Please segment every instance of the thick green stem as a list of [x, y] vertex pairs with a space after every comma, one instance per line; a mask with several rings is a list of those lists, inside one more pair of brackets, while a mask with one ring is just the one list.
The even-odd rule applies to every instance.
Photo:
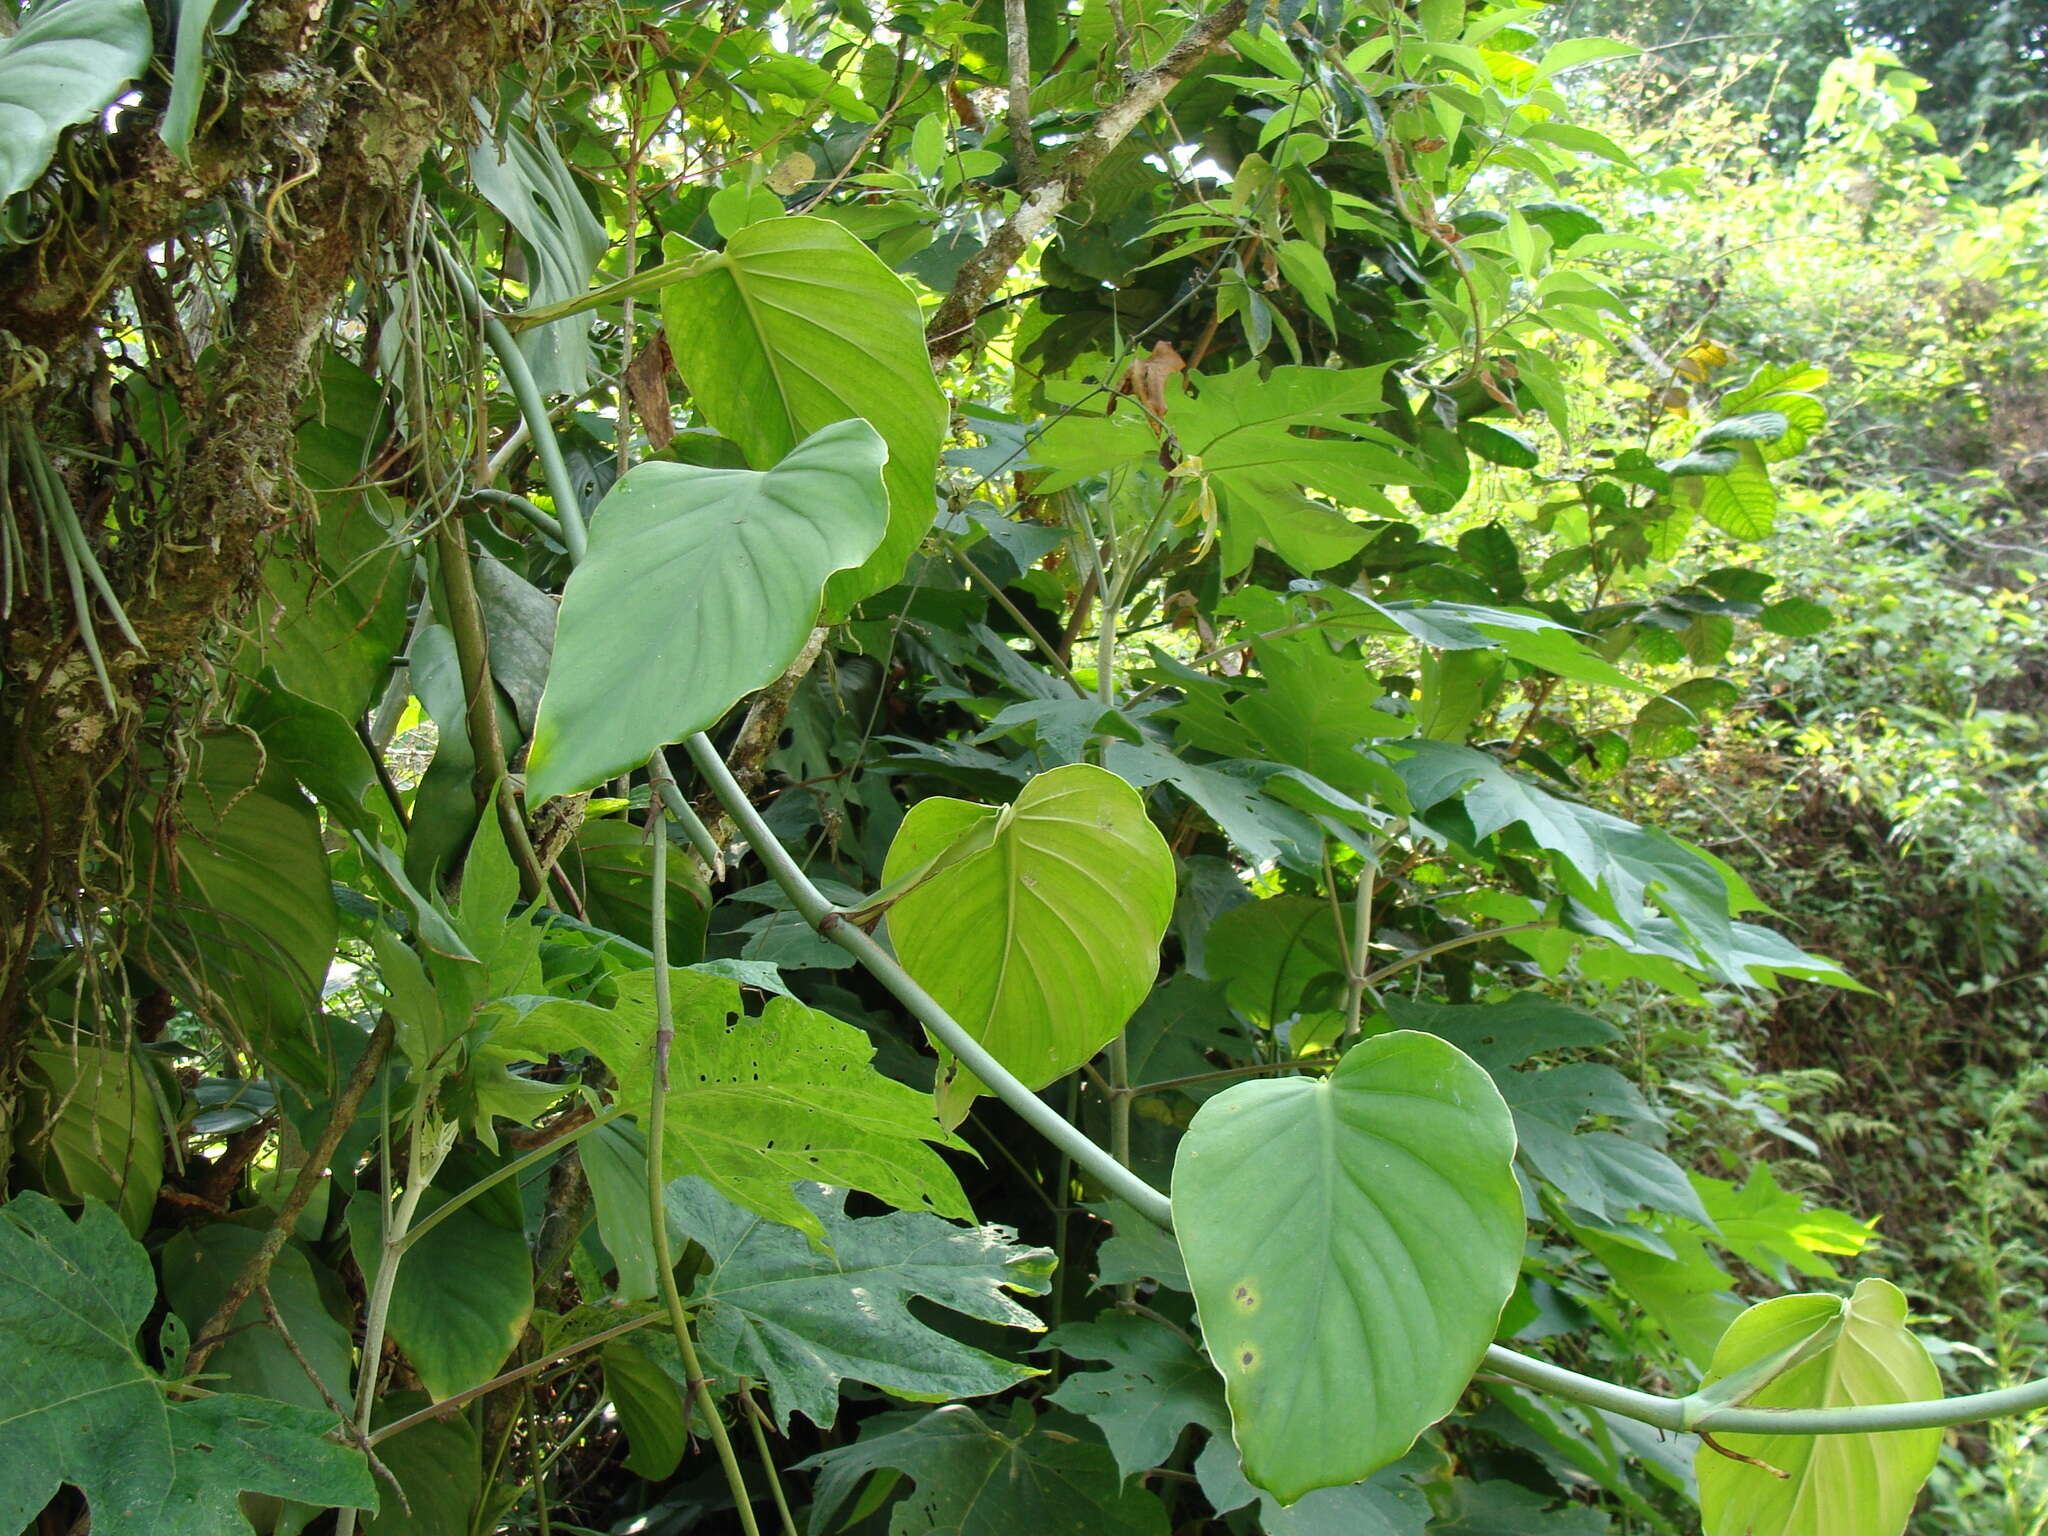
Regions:
[[[436, 1136], [434, 1145], [423, 1152], [426, 1112], [431, 1096], [422, 1089], [408, 1118], [406, 1141], [407, 1180], [394, 1209], [387, 1204], [382, 1211], [384, 1222], [377, 1269], [367, 1302], [354, 1417], [355, 1438], [367, 1442], [381, 1368], [383, 1345], [396, 1278], [405, 1249], [405, 1240], [423, 1194], [442, 1161], [449, 1143]], [[338, 1511], [334, 1536], [354, 1536], [358, 1511], [351, 1507]]]
[[650, 806], [648, 822], [652, 840], [651, 881], [651, 931], [656, 1029], [653, 1051], [653, 1080], [646, 1123], [647, 1193], [657, 1281], [669, 1317], [693, 1403], [701, 1415], [722, 1466], [746, 1536], [760, 1536], [744, 1475], [690, 1336], [688, 1314], [677, 1287], [666, 1217], [663, 1160], [669, 1057], [674, 1031], [665, 911], [667, 834], [658, 805]]

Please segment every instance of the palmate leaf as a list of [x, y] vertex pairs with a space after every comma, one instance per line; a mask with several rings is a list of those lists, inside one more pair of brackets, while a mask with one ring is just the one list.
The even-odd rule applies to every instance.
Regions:
[[1093, 1421], [1109, 1445], [1122, 1476], [1129, 1478], [1166, 1462], [1189, 1423], [1227, 1435], [1229, 1420], [1222, 1382], [1210, 1362], [1177, 1333], [1155, 1319], [1111, 1311], [1092, 1320], [1063, 1325], [1047, 1338], [1044, 1346], [1078, 1359], [1105, 1362], [1099, 1369], [1070, 1371], [1046, 1400]]
[[1200, 1108], [1177, 1152], [1172, 1189], [1174, 1219], [1208, 1349], [1224, 1378], [1245, 1476], [1287, 1504], [1314, 1489], [1357, 1482], [1403, 1455], [1423, 1429], [1450, 1411], [1478, 1366], [1516, 1281], [1523, 1241], [1522, 1200], [1510, 1167], [1515, 1145], [1510, 1112], [1484, 1070], [1435, 1036], [1399, 1030], [1357, 1044], [1326, 1080], [1243, 1082]]
[[[927, 1142], [957, 1145], [932, 1119], [929, 1098], [880, 1074], [871, 1064], [875, 1047], [860, 1029], [783, 997], [772, 998], [760, 1018], [745, 1017], [735, 981], [680, 968], [672, 972], [676, 1036], [672, 1047], [663, 1170], [666, 1177], [699, 1176], [725, 1197], [770, 1220], [797, 1228], [821, 1245], [826, 1233], [819, 1216], [792, 1194], [792, 1183], [814, 1181], [860, 1189], [900, 1207], [968, 1219], [972, 1214], [956, 1177]], [[490, 1047], [502, 1055], [544, 1062], [552, 1053], [587, 1050], [604, 1062], [616, 1080], [618, 1098], [639, 1117], [651, 1098], [654, 1019], [651, 972], [618, 976], [615, 1008], [551, 999], [491, 1034]]]
[[740, 445], [755, 466], [776, 462], [820, 428], [855, 417], [866, 421], [887, 445], [887, 529], [826, 587], [828, 608], [842, 614], [861, 598], [895, 582], [937, 513], [934, 475], [949, 413], [928, 361], [918, 303], [907, 286], [877, 255], [835, 222], [811, 218], [775, 218], [747, 226], [662, 294], [662, 315], [671, 352], [696, 408], [716, 431]]
[[[1113, 774], [1090, 765], [1071, 765], [1037, 776], [1002, 810], [943, 797], [925, 798], [906, 815], [885, 861], [884, 884], [901, 881], [929, 865], [934, 870], [890, 907], [889, 932], [905, 968], [981, 1043], [1030, 1088], [1041, 1088], [1080, 1066], [1114, 1038], [1156, 979], [1158, 947], [1171, 915], [1175, 881], [1171, 855], [1134, 789]], [[966, 1069], [942, 1065], [939, 1089], [942, 1117], [956, 1124], [982, 1086]]]
[[1043, 1325], [1007, 1293], [1045, 1294], [1054, 1260], [1048, 1249], [1020, 1246], [1006, 1227], [960, 1227], [925, 1212], [898, 1212], [858, 1219], [845, 1214], [845, 1191], [802, 1186], [798, 1197], [824, 1228], [830, 1252], [821, 1255], [791, 1228], [772, 1224], [726, 1200], [700, 1179], [685, 1179], [669, 1186], [671, 1219], [706, 1250], [711, 1268], [692, 1295], [701, 1349], [714, 1377], [748, 1376], [765, 1383], [776, 1422], [785, 1434], [791, 1413], [800, 1412], [823, 1428], [834, 1424], [841, 1381], [856, 1380], [903, 1398], [934, 1401], [999, 1392], [1037, 1374], [927, 1327], [909, 1308], [916, 1297], [987, 1324], [1036, 1330]]
[[532, 801], [583, 790], [640, 764], [657, 748], [708, 727], [743, 695], [774, 680], [795, 655], [817, 617], [821, 590], [829, 574], [859, 565], [881, 540], [890, 515], [883, 492], [884, 441], [865, 422], [843, 421], [821, 428], [763, 472], [655, 462], [639, 465], [615, 485], [593, 517], [589, 554], [565, 585], [548, 684], [541, 699], [527, 774]]
[[[1817, 1436], [1723, 1434], [1715, 1437], [1731, 1455], [1703, 1443], [1695, 1458], [1705, 1536], [1899, 1536], [1940, 1449], [1943, 1431], [1935, 1428], [1889, 1433]], [[1924, 1347], [1906, 1328], [1906, 1297], [1888, 1281], [1872, 1278], [1860, 1282], [1848, 1299], [1806, 1293], [1758, 1303], [1735, 1321], [1714, 1352], [1705, 1386], [1786, 1351], [1799, 1351], [1794, 1363], [1741, 1401], [1753, 1407], [1799, 1408], [1891, 1403], [1940, 1397], [1940, 1375]]]
[[31, 185], [49, 164], [63, 129], [99, 115], [148, 64], [152, 51], [151, 21], [143, 0], [44, 0], [27, 8], [16, 33], [0, 40], [0, 202]]
[[796, 1465], [818, 1473], [809, 1527], [811, 1536], [838, 1529], [837, 1517], [863, 1479], [876, 1470], [904, 1472], [916, 1485], [892, 1510], [889, 1536], [1017, 1536], [1021, 1533], [1086, 1532], [1090, 1536], [1164, 1536], [1168, 1528], [1164, 1507], [1140, 1486], [1123, 1484], [1110, 1453], [1073, 1432], [1086, 1426], [1057, 1413], [1035, 1417], [1030, 1404], [1019, 1401], [999, 1429], [962, 1404], [922, 1413], [890, 1413], [865, 1420], [859, 1442], [822, 1453]]
[[0, 1530], [22, 1530], [64, 1482], [85, 1493], [97, 1536], [212, 1536], [251, 1529], [237, 1509], [237, 1495], [245, 1490], [317, 1504], [375, 1508], [378, 1496], [361, 1453], [324, 1439], [333, 1415], [258, 1398], [227, 1394], [172, 1404], [136, 1347], [136, 1332], [154, 1305], [155, 1286], [148, 1256], [104, 1205], [89, 1201], [75, 1223], [46, 1197], [27, 1193], [0, 1207], [0, 1418]]

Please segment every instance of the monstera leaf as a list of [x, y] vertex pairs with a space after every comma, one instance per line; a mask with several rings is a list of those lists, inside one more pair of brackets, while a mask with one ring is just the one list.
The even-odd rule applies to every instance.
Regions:
[[540, 702], [528, 772], [531, 801], [585, 789], [643, 763], [654, 749], [712, 725], [741, 696], [774, 680], [796, 655], [818, 614], [821, 590], [830, 573], [859, 565], [879, 543], [891, 516], [881, 481], [886, 444], [861, 420], [823, 426], [763, 472], [656, 462], [639, 465], [615, 485], [593, 517], [588, 556], [565, 585], [548, 682]]
[[[905, 968], [1001, 1063], [1035, 1090], [1074, 1070], [1113, 1039], [1152, 986], [1175, 891], [1172, 858], [1134, 790], [1115, 775], [1088, 765], [1070, 765], [1033, 778], [1011, 805], [1000, 810], [944, 797], [925, 798], [906, 815], [885, 861], [884, 882], [907, 880], [926, 870], [890, 907], [890, 934]], [[954, 1063], [940, 1069], [941, 1116], [956, 1124], [982, 1084]]]
[[1516, 1282], [1523, 1242], [1522, 1202], [1510, 1166], [1516, 1146], [1510, 1112], [1484, 1069], [1436, 1036], [1398, 1030], [1355, 1045], [1326, 1080], [1241, 1082], [1199, 1109], [1176, 1156], [1172, 1192], [1174, 1219], [1209, 1353], [1222, 1373], [1246, 1477], [1287, 1504], [1318, 1488], [1357, 1482], [1400, 1457], [1423, 1430], [1452, 1409], [1480, 1362]]

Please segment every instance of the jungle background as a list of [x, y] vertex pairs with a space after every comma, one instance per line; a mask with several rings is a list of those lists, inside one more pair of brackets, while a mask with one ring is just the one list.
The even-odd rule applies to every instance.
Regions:
[[[1786, 960], [1768, 988], [1634, 948], [1611, 965], [1531, 941], [1461, 949], [1483, 920], [1513, 927], [1543, 901], [1527, 847], [1491, 854], [1482, 882], [1417, 842], [1388, 883], [1380, 948], [1415, 969], [1415, 1018], [1527, 985], [1614, 1031], [1561, 1042], [1634, 1086], [1588, 1107], [1683, 1171], [1639, 1202], [1599, 1185], [1575, 1205], [1551, 1167], [1530, 1178], [1533, 1239], [1512, 1334], [1585, 1370], [1670, 1383], [1695, 1380], [1739, 1294], [1749, 1299], [1876, 1274], [1899, 1284], [1951, 1393], [2048, 1374], [2048, 12], [2036, 0], [1570, 0], [1530, 10], [1521, 52], [1607, 36], [1628, 45], [1585, 52], [1557, 82], [1571, 124], [1503, 161], [1528, 216], [1496, 221], [1470, 207], [1340, 293], [1306, 249], [1380, 240], [1444, 146], [1429, 124], [1404, 126], [1418, 166], [1329, 160], [1334, 204], [1287, 166], [1287, 221], [1250, 188], [1247, 146], [1300, 129], [1281, 35], [1310, 57], [1373, 8], [1278, 4], [1238, 57], [1207, 63], [1204, 152], [1232, 161], [1228, 239], [1150, 214], [1211, 192], [1211, 162], [1111, 155], [1081, 218], [976, 291], [971, 256], [1020, 173], [1005, 139], [1001, 6], [905, 5], [890, 21], [895, 64], [845, 43], [861, 7], [645, 12], [543, 40], [533, 5], [447, 8], [444, 38], [402, 32], [418, 95], [374, 95], [355, 158], [323, 163], [303, 147], [332, 131], [289, 89], [291, 49], [218, 15], [210, 24], [257, 89], [236, 111], [202, 119], [182, 172], [112, 133], [110, 176], [76, 133], [0, 247], [15, 493], [86, 530], [157, 651], [187, 655], [175, 686], [123, 664], [110, 610], [69, 630], [46, 578], [12, 610], [5, 700], [21, 763], [98, 710], [48, 707], [46, 693], [92, 698], [128, 722], [73, 781], [0, 785], [9, 834], [39, 819], [74, 875], [11, 905], [1, 1042], [16, 1059], [5, 1194], [113, 1205], [153, 1263], [149, 1370], [175, 1376], [323, 1117], [290, 1086], [300, 1062], [221, 1027], [222, 984], [190, 973], [221, 933], [149, 933], [147, 849], [173, 819], [166, 775], [202, 791], [177, 813], [214, 836], [270, 780], [270, 752], [318, 803], [341, 935], [321, 1006], [363, 1027], [318, 1038], [329, 1096], [368, 1050], [369, 1022], [441, 984], [406, 943], [501, 811], [481, 765], [532, 737], [554, 599], [572, 551], [545, 533], [562, 489], [481, 355], [437, 240], [478, 252], [509, 309], [570, 300], [785, 214], [830, 211], [909, 284], [951, 397], [940, 528], [909, 580], [813, 639], [767, 708], [726, 722], [743, 780], [783, 839], [850, 889], [883, 882], [883, 849], [921, 795], [1014, 793], [1027, 770], [1079, 757], [1084, 697], [1165, 694], [1183, 708], [1178, 743], [1227, 739], [1192, 671], [1273, 611], [1218, 607], [1212, 507], [1176, 505], [1179, 566], [1133, 565], [1134, 621], [1104, 625], [1094, 574], [1049, 530], [1092, 444], [1041, 443], [1066, 486], [1011, 484], [1027, 424], [1106, 393], [1167, 413], [1176, 372], [1303, 360], [1301, 339], [1451, 377], [1456, 493], [1399, 507], [1442, 548], [1366, 552], [1392, 600], [1405, 571], [1458, 566], [1415, 592], [1511, 605], [1551, 584], [1664, 693], [1651, 703], [1581, 686], [1593, 663], [1489, 675], [1449, 738], [1566, 782], [1585, 803], [1662, 828], [1740, 870], [1797, 949], [1839, 964], [1863, 991]], [[954, 1290], [904, 1283], [889, 1348], [927, 1347], [952, 1386], [890, 1391], [841, 1317], [821, 1358], [826, 1393], [786, 1360], [724, 1400], [758, 1488], [787, 1483], [786, 1529], [911, 1532], [970, 1473], [1017, 1469], [1085, 1531], [1689, 1533], [1698, 1528], [1690, 1447], [1476, 1386], [1395, 1491], [1285, 1512], [1209, 1460], [1198, 1410], [1139, 1434], [1128, 1394], [1205, 1372], [1152, 1238], [986, 1101], [963, 1131], [989, 1244]], [[440, 1419], [428, 1327], [394, 1322], [381, 1424], [397, 1487], [370, 1532], [738, 1530], [726, 1485], [679, 1396], [693, 1389], [675, 1351], [630, 1338]], [[532, 1122], [573, 1084], [595, 1096], [630, 1075], [544, 1036], [450, 1090], [467, 1133], [449, 1165], [470, 1178], [523, 1161], [451, 1267], [523, 1283], [515, 1357], [595, 1337], [651, 1262], [615, 1218], [639, 1143], [582, 1140], [582, 1166], [538, 1158], [590, 1106]], [[1180, 862], [1173, 962], [1184, 969], [1146, 1004], [1153, 1074], [1172, 1083], [1248, 1070], [1234, 1052], [1276, 1019], [1230, 1023], [1201, 935], [1231, 909], [1377, 889], [1358, 841], [1290, 867], [1295, 821], [1163, 765], [1144, 788]], [[302, 1213], [272, 1283], [219, 1355], [236, 1388], [341, 1412], [377, 1248], [357, 1204], [416, 1167], [425, 1103], [378, 1079], [385, 1141], [352, 1132], [356, 1196]], [[653, 290], [616, 299], [584, 340], [541, 352], [555, 423], [591, 507], [636, 460], [763, 468], [715, 399], [671, 380]], [[705, 802], [733, 867], [699, 869], [679, 837], [667, 930], [686, 956], [860, 1026], [885, 1074], [922, 1089], [929, 1063], [884, 999], [793, 919]], [[418, 588], [380, 563], [390, 542], [282, 547], [263, 611], [354, 603], [329, 652], [369, 650], [341, 691], [342, 746], [280, 704], [295, 643], [262, 636], [247, 591], [179, 598], [180, 573], [270, 557], [268, 521], [235, 488], [297, 455], [296, 475], [325, 495], [362, 481], [421, 550]], [[1569, 563], [1598, 522], [1593, 486], [1672, 484], [1638, 447], [1726, 399], [1789, 411], [1800, 444], [1774, 459], [1750, 520], [1713, 518], [1715, 531], [1636, 547], [1619, 567]], [[582, 903], [547, 954], [557, 997], [612, 996], [650, 963], [648, 842], [638, 826], [657, 790], [628, 772], [560, 830], [530, 816], [534, 844], [560, 860]], [[2048, 1411], [1947, 1432], [1914, 1536], [2045, 1536]], [[1458, 237], [1526, 265], [1578, 248], [1512, 394], [1476, 344], [1470, 370], [1416, 294], [1456, 288]], [[1059, 7], [1038, 154], [1065, 146], [1184, 22], [1157, 7]], [[311, 424], [185, 461], [170, 447], [270, 402], [307, 350], [265, 333], [267, 316], [318, 312], [325, 407]], [[799, 1240], [757, 1239], [701, 1202], [672, 1216], [709, 1309], [728, 1258], [763, 1285], [813, 1278]], [[1048, 1095], [1155, 1173], [1193, 1107], [1170, 1092], [1132, 1128], [1093, 1094]], [[560, 153], [540, 128], [459, 166], [495, 74], [507, 121], [534, 123], [519, 86], [551, 81]], [[994, 1461], [912, 1441], [914, 1404], [973, 1397]], [[487, 617], [499, 692], [478, 712], [467, 639], [424, 646], [435, 607]], [[138, 276], [112, 305], [76, 251], [129, 238]], [[336, 1517], [245, 1493], [241, 1515], [262, 1531], [336, 1528]], [[72, 1489], [40, 1510], [37, 1533], [90, 1529]], [[174, 530], [148, 580], [124, 561], [156, 518]], [[958, 1530], [996, 1531], [1016, 1512], [961, 1493]], [[1345, 964], [1292, 978], [1297, 1029]], [[210, 199], [146, 247], [188, 173]], [[1224, 557], [1289, 595], [1271, 546]], [[458, 481], [496, 518], [431, 519]], [[1571, 425], [1540, 467], [1524, 417]], [[1126, 338], [1159, 333], [1160, 372], [1128, 366]], [[343, 78], [378, 85], [383, 31]], [[381, 170], [447, 137], [418, 180]], [[1387, 696], [1432, 699], [1448, 666]]]

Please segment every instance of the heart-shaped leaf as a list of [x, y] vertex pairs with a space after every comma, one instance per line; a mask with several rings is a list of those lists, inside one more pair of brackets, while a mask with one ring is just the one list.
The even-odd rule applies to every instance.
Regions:
[[32, 184], [50, 163], [61, 131], [101, 113], [147, 65], [152, 53], [151, 22], [143, 0], [48, 0], [30, 7], [13, 36], [0, 39], [0, 201]]
[[654, 749], [712, 725], [740, 697], [776, 679], [800, 649], [818, 613], [821, 589], [829, 574], [861, 564], [880, 540], [890, 517], [881, 478], [886, 444], [867, 423], [852, 419], [821, 428], [765, 472], [648, 462], [616, 483], [593, 517], [588, 556], [565, 585], [550, 675], [539, 709], [527, 779], [531, 802], [588, 788], [644, 762]]
[[[1695, 1456], [1705, 1536], [1898, 1536], [1942, 1445], [1942, 1430], [1937, 1429], [1824, 1436], [1722, 1434], [1714, 1437], [1729, 1455], [1703, 1443]], [[1790, 1364], [1741, 1401], [1751, 1407], [1807, 1408], [1902, 1402], [1942, 1396], [1939, 1373], [1921, 1343], [1905, 1328], [1906, 1298], [1891, 1282], [1873, 1278], [1861, 1281], [1848, 1299], [1814, 1293], [1784, 1296], [1755, 1305], [1736, 1319], [1718, 1344], [1704, 1382], [1709, 1385], [1790, 1351]]]
[[[926, 798], [907, 814], [885, 860], [885, 885], [931, 870], [889, 908], [890, 933], [903, 966], [1009, 1070], [1035, 1090], [1076, 1069], [1114, 1038], [1151, 988], [1175, 890], [1172, 856], [1132, 787], [1105, 769], [1077, 763], [1034, 777], [1010, 806], [999, 810], [945, 797]], [[940, 1075], [941, 1118], [956, 1124], [974, 1094], [986, 1091], [974, 1076], [950, 1062]]]
[[888, 531], [857, 568], [831, 580], [827, 604], [836, 613], [896, 580], [936, 514], [933, 476], [949, 415], [927, 357], [918, 302], [900, 277], [844, 227], [820, 218], [773, 218], [747, 226], [662, 294], [663, 319], [671, 351], [695, 407], [717, 432], [739, 444], [755, 465], [776, 461], [807, 435], [832, 422], [858, 417], [870, 423], [888, 445]]
[[1523, 1243], [1522, 1203], [1511, 1167], [1515, 1144], [1511, 1114], [1487, 1073], [1452, 1045], [1432, 1035], [1400, 1030], [1355, 1045], [1327, 1079], [1242, 1082], [1200, 1108], [1176, 1154], [1172, 1208], [1207, 1347], [1222, 1374], [1247, 1478], [1289, 1504], [1315, 1488], [1355, 1483], [1400, 1457], [1427, 1426], [1451, 1411], [1484, 1355], [1516, 1280]]

